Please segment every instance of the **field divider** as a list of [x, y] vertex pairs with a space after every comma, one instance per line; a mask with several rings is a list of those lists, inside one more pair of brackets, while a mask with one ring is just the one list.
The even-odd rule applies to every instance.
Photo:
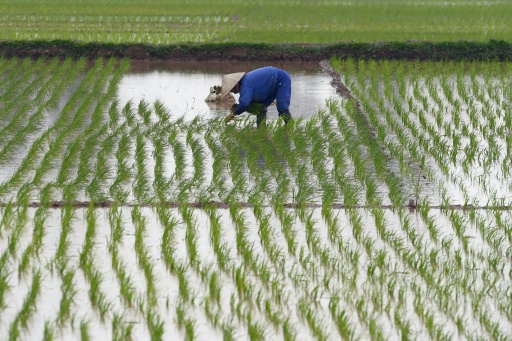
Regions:
[[[154, 203], [122, 203], [114, 201], [82, 201], [78, 200], [68, 201], [55, 200], [57, 201], [43, 202], [34, 201], [29, 203], [23, 202], [0, 202], [0, 208], [11, 206], [16, 207], [25, 207], [37, 208], [44, 206], [48, 208], [63, 208], [69, 205], [74, 208], [85, 208], [91, 205], [97, 208], [126, 207], [155, 207], [178, 208], [183, 206], [187, 206], [191, 208], [207, 208], [212, 207], [223, 209], [228, 209], [232, 206], [236, 206], [244, 208], [251, 208], [255, 205], [248, 202], [223, 202], [219, 201], [197, 202], [190, 202], [186, 203], [173, 201]], [[349, 205], [341, 203], [333, 203], [327, 206], [333, 209], [361, 209], [365, 210], [378, 209], [387, 209], [391, 210], [404, 209], [408, 209], [412, 213], [422, 208], [422, 205], [415, 205], [411, 203], [399, 206], [390, 204], [374, 205]], [[428, 209], [441, 210], [463, 210], [467, 211], [474, 210], [492, 210], [507, 211], [512, 210], [512, 205], [471, 205], [450, 204], [446, 205], [428, 205]], [[326, 206], [321, 203], [282, 203], [283, 208], [322, 208]], [[271, 204], [264, 205], [258, 204], [256, 205], [263, 208], [268, 207], [275, 207]]]

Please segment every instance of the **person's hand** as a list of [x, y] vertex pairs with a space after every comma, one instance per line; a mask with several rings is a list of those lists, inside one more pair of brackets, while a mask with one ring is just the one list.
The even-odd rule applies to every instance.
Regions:
[[227, 115], [224, 119], [224, 122], [226, 126], [235, 116], [235, 115], [231, 113]]

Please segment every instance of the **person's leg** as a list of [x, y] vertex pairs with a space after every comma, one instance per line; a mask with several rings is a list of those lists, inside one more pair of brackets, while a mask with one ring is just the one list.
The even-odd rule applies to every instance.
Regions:
[[268, 108], [263, 105], [262, 104], [259, 112], [257, 115], [257, 128], [264, 127], [266, 127], [267, 109]]
[[267, 107], [265, 106], [261, 103], [251, 103], [246, 111], [257, 116], [257, 125], [258, 129], [261, 126], [266, 126], [265, 122], [267, 117]]
[[277, 89], [276, 101], [278, 113], [279, 113], [279, 117], [282, 117], [285, 123], [285, 124], [289, 122], [291, 118], [291, 114], [289, 110], [291, 94], [291, 80], [289, 75], [285, 71], [279, 70], [278, 77], [280, 84]]

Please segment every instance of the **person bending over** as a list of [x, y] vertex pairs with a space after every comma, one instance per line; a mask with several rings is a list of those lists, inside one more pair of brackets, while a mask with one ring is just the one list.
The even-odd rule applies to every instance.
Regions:
[[241, 72], [224, 75], [222, 79], [222, 89], [221, 98], [231, 92], [240, 94], [238, 105], [233, 105], [231, 112], [225, 119], [226, 124], [231, 121], [234, 117], [247, 111], [248, 112], [257, 116], [257, 127], [264, 126], [267, 114], [267, 107], [276, 99], [277, 108], [279, 115], [283, 119], [286, 125], [290, 121], [291, 117], [289, 110], [291, 94], [291, 80], [288, 73], [276, 67], [268, 66], [245, 73]]

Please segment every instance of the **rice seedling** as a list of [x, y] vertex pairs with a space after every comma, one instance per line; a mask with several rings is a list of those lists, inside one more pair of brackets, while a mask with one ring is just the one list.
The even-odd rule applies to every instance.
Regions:
[[146, 288], [147, 298], [149, 304], [154, 305], [156, 301], [156, 293], [155, 282], [154, 269], [148, 251], [148, 249], [144, 242], [144, 237], [143, 235], [146, 229], [146, 223], [145, 219], [139, 211], [136, 206], [131, 212], [133, 221], [135, 225], [135, 249], [139, 264], [145, 275], [147, 290]]
[[148, 327], [150, 334], [152, 340], [161, 340], [163, 339], [164, 327], [164, 323], [165, 322], [161, 321], [160, 317], [153, 312], [154, 311], [149, 310], [147, 314]]
[[80, 323], [80, 336], [82, 341], [90, 340], [89, 328], [89, 324], [87, 321], [83, 321], [83, 319]]
[[137, 138], [135, 152], [135, 163], [137, 167], [134, 184], [133, 187], [135, 196], [140, 203], [146, 203], [151, 201], [152, 194], [150, 190], [149, 180], [147, 176], [147, 171], [145, 167], [146, 163], [145, 157], [146, 151], [146, 143], [143, 135], [138, 135]]
[[23, 276], [27, 271], [31, 261], [31, 257], [38, 256], [42, 245], [42, 239], [45, 233], [44, 226], [47, 216], [45, 207], [41, 207], [34, 213], [34, 225], [32, 239], [30, 243], [25, 250], [22, 255], [19, 264], [18, 269], [18, 273], [19, 277]]
[[40, 294], [41, 284], [41, 273], [39, 270], [35, 270], [33, 274], [32, 282], [29, 290], [27, 296], [26, 296], [21, 309], [18, 313], [14, 321], [11, 325], [9, 332], [9, 339], [14, 340], [20, 337], [19, 326], [26, 328], [30, 317], [35, 308], [37, 298]]
[[70, 270], [65, 270], [66, 272], [62, 274], [62, 281], [61, 288], [62, 296], [60, 301], [59, 310], [57, 318], [57, 324], [62, 327], [71, 317], [71, 305], [73, 304], [76, 291], [73, 285], [74, 272]]

